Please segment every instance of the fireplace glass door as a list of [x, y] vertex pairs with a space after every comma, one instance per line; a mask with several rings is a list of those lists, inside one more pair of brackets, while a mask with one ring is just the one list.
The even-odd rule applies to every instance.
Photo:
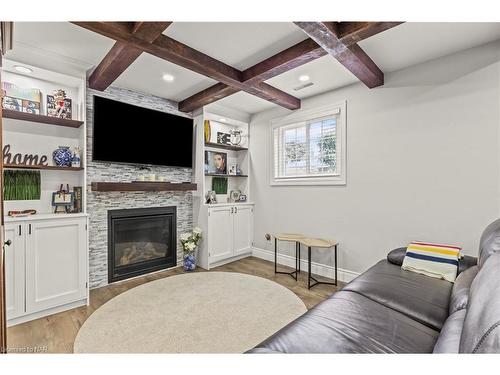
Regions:
[[171, 212], [170, 207], [164, 207], [169, 212], [159, 211], [159, 208], [149, 209], [114, 210], [109, 212], [109, 252], [108, 257], [110, 273], [109, 277], [110, 281], [115, 281], [160, 269], [174, 266], [176, 256], [175, 212]]

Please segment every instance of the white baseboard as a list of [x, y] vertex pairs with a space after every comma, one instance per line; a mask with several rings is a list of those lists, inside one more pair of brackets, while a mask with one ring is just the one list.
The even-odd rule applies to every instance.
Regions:
[[[314, 262], [311, 262], [311, 269], [312, 273], [318, 275], [333, 279], [335, 276], [335, 269], [333, 265], [327, 265]], [[274, 262], [274, 251], [253, 247], [252, 250], [252, 255], [259, 258]], [[359, 273], [352, 271], [339, 268], [337, 270], [338, 280], [346, 283], [349, 282], [359, 275]], [[278, 264], [295, 268], [295, 257], [278, 253]], [[300, 265], [301, 270], [307, 272], [307, 266], [308, 268], [307, 260], [301, 258]]]

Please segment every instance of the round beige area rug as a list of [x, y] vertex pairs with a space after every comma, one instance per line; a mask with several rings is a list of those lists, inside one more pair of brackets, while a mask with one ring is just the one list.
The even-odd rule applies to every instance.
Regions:
[[221, 272], [203, 272], [201, 273], [183, 274], [153, 281], [134, 288], [112, 299], [98, 309], [85, 321], [75, 340], [74, 353], [242, 353], [252, 348], [306, 311], [305, 305], [292, 291], [272, 281], [259, 277], [237, 273]]

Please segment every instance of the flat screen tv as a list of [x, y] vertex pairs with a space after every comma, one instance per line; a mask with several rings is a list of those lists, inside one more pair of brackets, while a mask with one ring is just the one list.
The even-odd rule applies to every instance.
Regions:
[[93, 160], [98, 161], [145, 165], [157, 165], [183, 167], [192, 167], [193, 127], [193, 120], [183, 117], [120, 102], [94, 95], [93, 106]]

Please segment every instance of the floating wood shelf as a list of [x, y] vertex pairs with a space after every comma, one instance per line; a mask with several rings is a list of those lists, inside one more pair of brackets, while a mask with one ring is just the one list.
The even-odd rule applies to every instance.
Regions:
[[79, 128], [83, 123], [83, 121], [74, 120], [70, 119], [64, 119], [56, 117], [52, 117], [44, 115], [40, 115], [23, 112], [13, 110], [3, 109], [2, 113], [4, 118], [7, 118], [21, 120], [34, 122], [52, 125], [68, 127], [75, 128]]
[[82, 167], [65, 167], [53, 166], [33, 165], [11, 164], [5, 164], [4, 163], [3, 168], [8, 169], [21, 169], [42, 170], [49, 170], [70, 171], [81, 171], [85, 169]]
[[205, 176], [222, 177], [248, 177], [248, 175], [238, 175], [222, 174], [206, 173]]
[[104, 192], [119, 191], [124, 191], [122, 192], [131, 191], [192, 191], [197, 189], [197, 184], [193, 183], [181, 183], [159, 182], [92, 182], [91, 187], [92, 191]]
[[206, 147], [210, 147], [215, 148], [228, 150], [239, 151], [244, 151], [248, 150], [248, 148], [239, 146], [232, 145], [218, 144], [219, 143], [206, 142], [205, 145]]

